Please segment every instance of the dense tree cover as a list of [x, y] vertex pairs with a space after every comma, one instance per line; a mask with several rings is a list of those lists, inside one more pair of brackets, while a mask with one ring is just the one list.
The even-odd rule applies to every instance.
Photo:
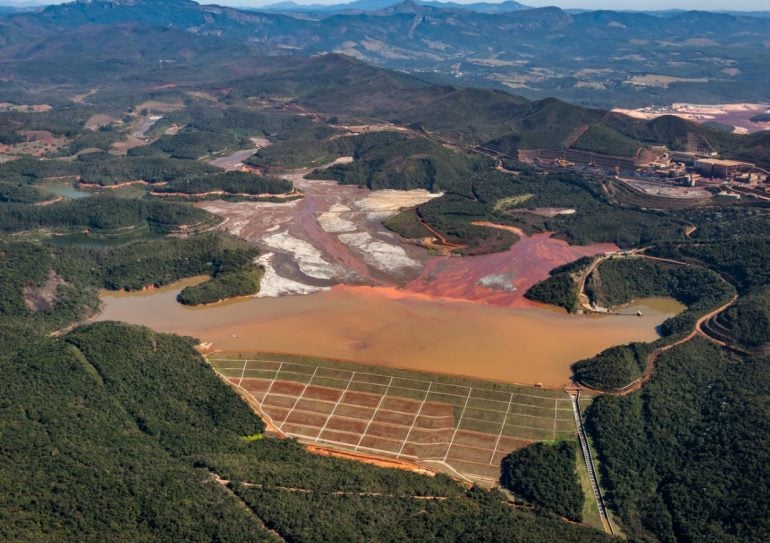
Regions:
[[640, 121], [621, 115], [608, 115], [606, 125], [610, 128], [625, 136], [647, 144], [664, 145], [671, 149], [680, 150], [685, 150], [689, 141], [693, 139], [700, 142], [704, 147], [716, 150], [725, 150], [740, 140], [729, 134], [709, 128], [673, 115], [664, 115], [648, 121]]
[[[600, 180], [567, 172], [540, 173], [524, 171], [518, 175], [506, 174], [481, 166], [480, 174], [466, 178], [465, 190], [456, 189], [452, 192], [418, 206], [418, 210], [429, 224], [445, 235], [452, 232], [454, 242], [474, 244], [474, 238], [484, 234], [467, 223], [480, 220], [519, 226], [528, 233], [549, 231], [573, 244], [611, 242], [623, 247], [631, 247], [659, 240], [681, 240], [684, 221], [674, 216], [656, 211], [644, 211], [619, 207], [611, 202], [603, 191]], [[539, 208], [559, 208], [574, 209], [575, 213], [550, 217], [534, 213]]]
[[[161, 286], [183, 278], [198, 275], [208, 275], [226, 277], [250, 270], [257, 250], [244, 241], [220, 233], [209, 233], [182, 239], [162, 239], [147, 241], [137, 241], [109, 248], [46, 245], [39, 242], [22, 242], [0, 241], [0, 318], [7, 317], [42, 330], [56, 329], [82, 318], [96, 309], [99, 303], [96, 288], [138, 290], [148, 286]], [[229, 283], [224, 283], [216, 294], [224, 294]], [[255, 273], [246, 283], [250, 286], [259, 274]], [[33, 303], [42, 298], [45, 304]]]
[[725, 327], [730, 337], [743, 347], [751, 349], [760, 349], [770, 341], [770, 287], [764, 286], [757, 288], [749, 294], [740, 298], [736, 303], [719, 316], [718, 324]]
[[498, 495], [474, 488], [462, 496], [441, 500], [432, 500], [383, 496], [332, 496], [309, 493], [289, 492], [278, 489], [264, 489], [235, 485], [236, 492], [262, 517], [287, 540], [304, 543], [332, 541], [378, 541], [392, 543], [407, 541], [437, 542], [448, 541], [461, 543], [513, 541], [525, 543], [544, 542], [594, 542], [611, 541], [608, 537], [596, 532], [578, 528], [554, 517], [513, 510]]
[[167, 157], [161, 154], [121, 156], [115, 156], [105, 153], [90, 153], [85, 155], [81, 155], [75, 163], [82, 183], [111, 185], [123, 182], [141, 180], [150, 183], [168, 182], [187, 176], [213, 174], [222, 171], [199, 160], [183, 160]]
[[[1, 354], [0, 449], [0, 539], [8, 541], [157, 541], [272, 540], [257, 518], [246, 513], [240, 502], [208, 479], [207, 473], [176, 457], [188, 451], [180, 443], [206, 443], [213, 439], [237, 443], [242, 436], [261, 431], [261, 424], [245, 409], [237, 409], [238, 400], [218, 380], [182, 340], [104, 324], [74, 335], [71, 341], [88, 352], [88, 358], [66, 341], [39, 336], [4, 321], [0, 325]], [[126, 361], [125, 355], [134, 352], [140, 355]], [[179, 425], [166, 411], [181, 419]]]
[[767, 233], [770, 225], [770, 214], [762, 201], [737, 206], [706, 209], [690, 212], [686, 218], [698, 227], [693, 233], [691, 243], [664, 244], [651, 248], [651, 253], [662, 256], [696, 262], [718, 271], [730, 280], [736, 287], [741, 296], [737, 303], [723, 314], [718, 316], [709, 327], [727, 341], [752, 350], [762, 349], [770, 338], [767, 321], [767, 289], [770, 284], [770, 239]]
[[104, 185], [112, 185], [124, 182], [142, 180], [149, 183], [166, 182], [187, 176], [221, 173], [219, 169], [197, 160], [184, 160], [172, 159], [157, 153], [144, 156], [117, 156], [104, 152], [81, 154], [77, 159], [69, 161], [54, 159], [41, 160], [25, 158], [15, 160], [0, 164], [0, 178], [15, 180], [31, 183], [40, 182], [46, 179], [67, 176], [78, 177], [82, 183]]
[[578, 259], [556, 267], [552, 269], [549, 273], [551, 275], [555, 275], [563, 273], [575, 273], [580, 271], [586, 268], [593, 261], [593, 257], [589, 256], [585, 256]]
[[232, 151], [248, 145], [249, 141], [246, 137], [241, 137], [231, 131], [221, 130], [197, 130], [188, 127], [173, 135], [163, 135], [148, 146], [138, 147], [129, 150], [129, 156], [146, 156], [155, 154], [159, 152], [164, 153], [171, 158], [186, 160], [195, 160], [213, 153]]
[[[153, 333], [147, 329], [103, 322], [76, 331], [61, 339], [18, 335], [18, 325], [2, 324], [0, 426], [4, 435], [0, 451], [0, 486], [3, 506], [0, 510], [0, 538], [14, 540], [101, 541], [203, 541], [268, 540], [264, 524], [289, 541], [405, 541], [556, 541], [592, 542], [608, 540], [601, 534], [551, 518], [512, 510], [498, 493], [465, 489], [445, 476], [430, 477], [310, 454], [291, 440], [249, 439], [264, 432], [264, 425], [195, 352], [189, 339]], [[228, 487], [211, 481], [211, 472], [230, 482]], [[417, 499], [413, 496], [447, 498], [441, 500]]]
[[48, 178], [71, 176], [77, 176], [79, 173], [79, 168], [75, 161], [53, 160], [42, 160], [29, 157], [23, 157], [0, 164], [0, 179], [6, 182], [12, 181], [16, 182], [31, 183], [40, 182]]
[[573, 380], [597, 390], [605, 390], [610, 391], [620, 389], [637, 379], [643, 374], [649, 356], [654, 348], [651, 344], [631, 343], [633, 344], [612, 347], [589, 359], [579, 361], [572, 365]]
[[15, 232], [42, 229], [49, 229], [66, 231], [87, 229], [95, 232], [142, 227], [157, 232], [169, 232], [185, 225], [203, 225], [213, 220], [211, 215], [204, 211], [185, 205], [142, 200], [130, 200], [104, 196], [63, 201], [46, 206], [39, 206], [23, 204], [10, 204], [0, 205], [0, 232]]
[[548, 278], [535, 284], [525, 293], [525, 297], [531, 300], [562, 307], [569, 312], [576, 312], [580, 307], [580, 303], [578, 297], [578, 285], [576, 281], [569, 272], [560, 272], [552, 275]]
[[391, 132], [383, 131], [338, 140], [341, 151], [349, 153], [355, 160], [349, 164], [338, 164], [314, 175], [324, 178], [334, 179], [341, 183], [357, 185], [375, 190], [386, 188], [404, 190], [420, 188], [434, 192], [443, 191], [456, 191], [469, 194], [468, 182], [476, 173], [480, 160], [475, 156], [449, 150], [434, 141], [427, 138], [410, 136], [399, 132]]
[[215, 276], [239, 271], [250, 265], [258, 251], [243, 240], [219, 233], [207, 233], [184, 239], [167, 239], [148, 241], [139, 241], [120, 246], [104, 249], [85, 247], [54, 247], [55, 266], [65, 277], [112, 290], [139, 290], [148, 286], [162, 286], [186, 277], [201, 275]]
[[0, 241], [0, 320], [9, 320], [35, 329], [50, 330], [64, 326], [96, 310], [99, 302], [94, 288], [89, 285], [61, 275], [62, 270], [55, 263], [56, 257], [48, 248], [37, 243]]
[[4, 182], [0, 182], [0, 202], [25, 203], [33, 203], [45, 201], [49, 199], [40, 191], [23, 183]]
[[651, 253], [660, 256], [678, 259], [688, 259], [703, 262], [711, 268], [729, 276], [741, 293], [745, 293], [755, 287], [770, 284], [770, 268], [768, 260], [770, 253], [770, 238], [752, 237], [745, 237], [728, 241], [705, 244], [694, 243], [690, 244], [666, 245], [654, 248]]
[[501, 481], [503, 485], [517, 495], [536, 506], [576, 521], [581, 521], [584, 496], [576, 471], [577, 443], [573, 441], [563, 441], [553, 444], [537, 443], [515, 451], [503, 458]]
[[232, 171], [201, 177], [174, 180], [165, 185], [155, 186], [150, 190], [160, 193], [181, 193], [193, 195], [217, 191], [222, 191], [232, 194], [247, 194], [251, 195], [268, 194], [278, 194], [290, 192], [293, 187], [291, 182], [276, 177], [256, 175], [248, 172]]
[[688, 307], [686, 311], [667, 320], [661, 326], [661, 333], [665, 336], [675, 335], [689, 332], [693, 327], [698, 316], [704, 314], [729, 300], [734, 290], [715, 273], [699, 266], [682, 266], [650, 261], [637, 257], [608, 259], [599, 265], [587, 282], [586, 290], [590, 297], [600, 305], [609, 306], [627, 303], [635, 299], [654, 296], [671, 296]]
[[186, 287], [178, 294], [177, 299], [180, 303], [187, 305], [199, 305], [217, 302], [229, 298], [251, 295], [259, 293], [260, 283], [263, 271], [260, 267], [252, 266], [239, 271], [215, 274], [211, 279], [200, 284]]
[[[70, 333], [65, 340], [76, 347], [101, 378], [107, 391], [120, 400], [122, 405], [141, 431], [151, 437], [176, 457], [237, 448], [244, 437], [264, 433], [264, 423], [250, 411], [245, 403], [233, 392], [221, 383], [206, 362], [193, 351], [194, 340], [153, 333], [147, 329], [107, 323], [102, 323]], [[184, 398], [183, 402], [169, 401], [176, 398]]]
[[770, 203], [762, 201], [749, 202], [739, 201], [730, 206], [710, 207], [688, 211], [684, 214], [685, 218], [697, 227], [690, 237], [694, 240], [704, 242], [725, 242], [743, 239], [750, 236], [759, 237], [767, 237], [767, 230], [770, 226]]
[[573, 148], [588, 151], [594, 152], [605, 155], [625, 157], [634, 157], [636, 153], [640, 148], [640, 142], [617, 132], [603, 125], [592, 125], [584, 132], [572, 146]]
[[738, 239], [705, 243], [694, 243], [674, 246], [668, 245], [655, 248], [654, 253], [663, 256], [691, 260], [704, 263], [711, 268], [719, 271], [732, 281], [743, 298], [725, 314], [718, 316], [719, 325], [727, 328], [728, 342], [733, 339], [744, 346], [753, 349], [761, 348], [760, 343], [766, 343], [768, 335], [766, 321], [763, 317], [764, 309], [767, 305], [766, 286], [770, 285], [770, 238], [760, 237], [745, 237]]
[[168, 126], [172, 125], [185, 126], [188, 130], [212, 133], [227, 133], [242, 137], [266, 136], [275, 142], [294, 140], [308, 141], [326, 139], [341, 131], [330, 126], [317, 123], [310, 117], [280, 110], [256, 110], [236, 102], [225, 107], [203, 100], [188, 102], [187, 107], [167, 114], [159, 123]]
[[2, 259], [0, 269], [0, 283], [2, 287], [0, 294], [0, 315], [5, 316], [19, 315], [25, 311], [23, 288], [39, 286], [45, 282], [51, 269], [51, 255], [46, 249], [37, 244], [31, 243], [14, 243], [0, 242], [0, 254]]
[[724, 298], [724, 282], [714, 273], [697, 266], [671, 264], [633, 256], [625, 257], [611, 258], [600, 263], [589, 278], [586, 287], [587, 294], [601, 305], [612, 306], [627, 303], [638, 298], [669, 295], [688, 306], [700, 303], [709, 304]]
[[433, 234], [421, 223], [415, 209], [407, 209], [388, 218], [383, 221], [384, 226], [390, 230], [397, 233], [403, 237], [409, 239], [416, 239], [429, 237]]
[[340, 140], [290, 140], [286, 141], [279, 141], [258, 151], [245, 162], [253, 166], [263, 168], [290, 169], [319, 166], [333, 161], [344, 154], [344, 147]]
[[631, 537], [641, 541], [713, 541], [743, 543], [765, 541], [769, 530], [770, 497], [767, 492], [770, 482], [770, 414], [768, 410], [770, 366], [766, 358], [731, 358], [727, 353], [701, 339], [696, 339], [665, 352], [658, 360], [654, 375], [641, 391], [624, 397], [600, 396], [588, 411], [588, 426], [601, 460], [602, 481], [608, 502], [620, 514], [625, 530]]
[[576, 312], [580, 307], [577, 275], [593, 262], [591, 257], [582, 257], [574, 261], [557, 267], [551, 270], [548, 278], [532, 286], [524, 294], [526, 298], [536, 301], [562, 307], [569, 312]]

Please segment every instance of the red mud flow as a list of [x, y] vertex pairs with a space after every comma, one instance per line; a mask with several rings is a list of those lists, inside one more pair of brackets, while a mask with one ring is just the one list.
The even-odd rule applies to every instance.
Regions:
[[[506, 252], [467, 257], [447, 256], [434, 259], [427, 263], [420, 277], [405, 287], [407, 291], [432, 297], [479, 302], [504, 307], [537, 305], [522, 296], [533, 285], [547, 277], [551, 269], [585, 256], [591, 256], [605, 252], [617, 251], [618, 247], [613, 244], [596, 244], [584, 246], [572, 246], [563, 240], [552, 239], [550, 232], [527, 237], [523, 236]], [[479, 283], [485, 278], [498, 280], [494, 288]]]

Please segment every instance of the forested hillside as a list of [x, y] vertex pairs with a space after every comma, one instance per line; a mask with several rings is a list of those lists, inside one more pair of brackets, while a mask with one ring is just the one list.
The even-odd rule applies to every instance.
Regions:
[[763, 542], [769, 529], [767, 513], [768, 502], [766, 490], [770, 481], [767, 458], [770, 432], [767, 404], [770, 380], [768, 359], [737, 358], [699, 338], [667, 352], [659, 359], [653, 379], [640, 391], [624, 397], [602, 396], [596, 400], [588, 413], [589, 429], [596, 443], [602, 467], [602, 480], [611, 506], [619, 512], [630, 536], [645, 541], [698, 541]]
[[582, 510], [585, 498], [577, 477], [575, 464], [578, 445], [573, 441], [564, 441], [554, 444], [538, 443], [511, 453], [503, 460], [501, 481], [504, 486], [520, 497], [540, 507], [575, 521], [582, 521]]
[[[0, 537], [7, 540], [152, 541], [276, 540], [267, 530], [275, 530], [286, 541], [445, 541], [512, 540], [533, 543], [551, 541], [592, 542], [609, 540], [591, 530], [570, 525], [560, 520], [511, 509], [498, 494], [474, 489], [468, 490], [444, 476], [430, 477], [311, 455], [291, 441], [262, 438], [264, 426], [235, 392], [217, 378], [187, 339], [153, 333], [148, 330], [111, 323], [96, 324], [54, 340], [28, 335], [26, 341], [19, 341], [17, 327], [1, 326], [3, 340], [0, 422], [4, 438], [0, 450], [3, 487], [0, 515]], [[414, 516], [420, 522], [402, 522]]]

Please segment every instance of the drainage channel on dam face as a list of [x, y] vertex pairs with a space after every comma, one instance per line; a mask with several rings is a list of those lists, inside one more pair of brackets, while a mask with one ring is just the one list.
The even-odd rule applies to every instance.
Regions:
[[206, 356], [212, 367], [255, 404], [271, 430], [282, 435], [296, 438], [305, 444], [417, 464], [432, 470], [445, 471], [471, 482], [492, 486], [498, 481], [502, 458], [512, 451], [537, 441], [569, 437], [575, 435], [575, 425], [568, 399], [559, 391], [494, 383], [466, 378], [371, 366], [331, 360], [265, 353], [216, 352]]

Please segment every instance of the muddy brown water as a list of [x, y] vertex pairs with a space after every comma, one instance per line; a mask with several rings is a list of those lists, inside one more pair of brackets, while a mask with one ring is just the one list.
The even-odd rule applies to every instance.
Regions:
[[275, 298], [248, 298], [200, 308], [185, 307], [174, 300], [182, 287], [196, 280], [187, 280], [165, 288], [136, 293], [103, 292], [103, 311], [95, 320], [115, 320], [148, 326], [158, 331], [194, 336], [205, 342], [212, 342], [216, 350], [269, 351], [347, 359], [373, 364], [461, 375], [524, 384], [542, 383], [546, 386], [559, 386], [569, 381], [571, 364], [614, 345], [658, 338], [655, 327], [684, 308], [675, 301], [663, 298], [644, 299], [622, 309], [631, 315], [640, 309], [644, 316], [572, 316], [550, 307], [497, 307], [492, 305], [435, 298], [391, 288], [343, 286], [312, 295]]

